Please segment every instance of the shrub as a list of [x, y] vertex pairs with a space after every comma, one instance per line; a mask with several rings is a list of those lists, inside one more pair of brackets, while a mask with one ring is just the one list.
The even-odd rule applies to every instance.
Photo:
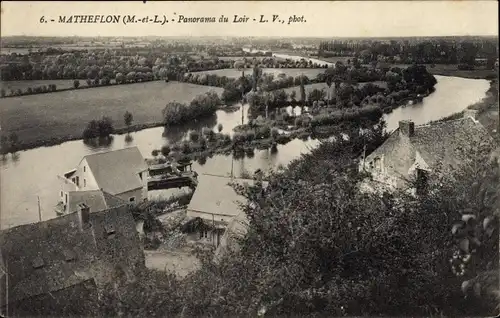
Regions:
[[112, 122], [111, 118], [104, 116], [99, 121], [93, 120], [88, 123], [87, 127], [84, 130], [83, 135], [83, 139], [90, 139], [98, 137], [107, 137], [114, 132], [113, 122]]
[[271, 136], [274, 140], [275, 139], [279, 136], [279, 132], [278, 129], [273, 127], [271, 130]]
[[162, 145], [161, 152], [164, 157], [167, 157], [169, 154], [171, 150], [169, 146], [168, 145], [164, 145], [163, 147]]
[[196, 142], [199, 140], [200, 135], [198, 131], [191, 131], [189, 135], [191, 141]]

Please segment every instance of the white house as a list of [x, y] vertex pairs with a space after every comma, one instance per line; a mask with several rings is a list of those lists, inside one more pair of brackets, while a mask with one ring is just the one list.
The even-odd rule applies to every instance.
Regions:
[[70, 204], [70, 196], [75, 196], [75, 192], [99, 190], [108, 195], [104, 199], [111, 196], [116, 197], [126, 202], [139, 202], [147, 200], [148, 183], [148, 167], [145, 160], [137, 147], [131, 147], [114, 151], [102, 152], [84, 156], [76, 168], [59, 177], [60, 181], [60, 201], [67, 211]]

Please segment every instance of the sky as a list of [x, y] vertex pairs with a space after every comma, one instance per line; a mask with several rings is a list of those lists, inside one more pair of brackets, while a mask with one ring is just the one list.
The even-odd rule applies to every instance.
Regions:
[[[87, 2], [75, 1], [15, 1], [1, 2], [1, 36], [23, 35], [38, 36], [254, 36], [339, 37], [383, 37], [416, 36], [489, 35], [498, 35], [498, 2], [494, 0], [486, 1], [453, 1], [291, 1], [287, 2], [233, 1], [181, 1], [177, 2], [163, 1], [133, 1], [127, 2], [111, 1]], [[126, 15], [133, 15], [137, 17], [160, 15], [166, 15], [170, 22], [164, 25], [150, 23], [122, 24], [58, 24], [59, 16], [80, 15], [120, 15], [120, 21]], [[178, 20], [179, 15], [194, 17], [201, 16], [214, 16], [217, 20], [223, 14], [232, 22], [235, 15], [251, 17], [249, 23], [194, 23], [184, 24], [171, 22], [172, 19]], [[261, 23], [253, 22], [253, 18], [259, 19], [262, 13], [266, 19], [272, 20], [272, 15], [278, 15], [286, 23]], [[289, 18], [294, 15], [304, 18], [305, 22], [288, 24]], [[40, 24], [41, 16], [49, 22]], [[50, 22], [53, 18], [57, 22]]]

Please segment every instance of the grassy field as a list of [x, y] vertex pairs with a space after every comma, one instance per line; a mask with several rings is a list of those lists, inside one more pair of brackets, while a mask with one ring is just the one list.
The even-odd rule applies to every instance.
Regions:
[[[320, 89], [318, 90], [324, 89], [326, 93], [328, 89], [328, 87], [326, 83], [315, 83], [313, 84], [309, 84], [304, 86], [306, 94], [306, 96], [311, 91], [315, 89]], [[293, 91], [297, 92], [296, 93], [296, 100], [300, 99], [300, 86], [296, 86], [285, 89], [285, 93], [289, 94]], [[369, 82], [371, 83], [381, 87], [386, 88], [388, 83], [380, 81], [376, 81], [374, 82]], [[356, 86], [360, 88], [367, 84], [368, 84], [368, 82], [366, 83], [358, 83]]]
[[338, 61], [343, 62], [341, 63], [347, 64], [347, 60], [353, 60], [353, 57], [349, 56], [330, 57], [322, 57], [318, 58], [317, 56], [312, 56], [310, 57], [315, 58], [326, 62], [335, 63]]
[[[456, 64], [437, 64], [433, 67], [429, 64], [425, 64], [427, 69], [431, 74], [436, 75], [449, 76], [453, 76], [465, 78], [478, 79], [498, 78], [498, 72], [494, 70], [483, 67], [478, 67], [474, 70], [458, 70]], [[404, 68], [408, 67], [410, 64], [394, 64], [393, 66]]]
[[134, 118], [133, 125], [139, 125], [162, 121], [161, 114], [164, 107], [169, 101], [189, 102], [197, 95], [213, 90], [220, 94], [223, 89], [186, 83], [157, 81], [151, 82], [93, 88], [82, 90], [73, 90], [54, 93], [7, 98], [1, 100], [0, 113], [1, 134], [16, 132], [20, 143], [31, 143], [41, 140], [56, 138], [80, 137], [84, 128], [90, 120], [100, 118], [105, 115], [113, 118], [115, 128], [124, 128], [123, 114], [127, 111], [131, 112]]
[[[276, 76], [281, 73], [287, 74], [285, 75], [295, 77], [303, 74], [310, 78], [316, 78], [317, 75], [324, 72], [326, 69], [296, 69], [274, 68], [264, 68], [263, 71], [265, 73], [271, 73]], [[193, 74], [216, 74], [219, 76], [226, 76], [230, 78], [236, 78], [240, 76], [242, 72], [236, 69], [220, 69], [218, 70], [213, 70], [197, 72], [193, 72]], [[245, 74], [251, 75], [252, 69], [245, 69]]]
[[237, 56], [233, 57], [219, 57], [217, 58], [224, 61], [237, 60], [242, 60], [246, 57], [247, 61], [253, 61], [254, 59], [258, 61], [261, 61], [266, 58], [267, 59], [271, 59], [279, 61], [285, 61], [285, 59], [281, 58], [272, 57], [266, 56], [258, 56], [254, 57], [246, 56]]
[[[57, 87], [57, 89], [63, 89], [72, 88], [74, 80], [70, 79], [65, 80], [34, 80], [12, 81], [0, 81], [0, 89], [5, 89], [8, 94], [12, 90], [21, 89], [24, 93], [28, 87], [34, 88], [34, 87], [46, 85], [47, 86], [50, 84], [55, 84]], [[86, 80], [80, 80], [80, 86], [86, 86]]]

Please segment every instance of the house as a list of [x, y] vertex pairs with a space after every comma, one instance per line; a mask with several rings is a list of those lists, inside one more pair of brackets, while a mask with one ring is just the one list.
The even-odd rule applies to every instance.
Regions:
[[123, 205], [129, 203], [116, 196], [112, 195], [105, 191], [101, 190], [88, 190], [86, 191], [70, 191], [66, 193], [67, 197], [65, 198], [66, 202], [60, 201], [56, 207], [56, 211], [58, 215], [62, 215], [77, 211], [79, 205], [83, 203], [90, 207], [94, 211], [101, 211], [106, 210]]
[[[205, 174], [199, 176], [198, 183], [186, 212], [188, 221], [185, 227], [186, 231], [190, 233], [188, 238], [193, 241], [212, 244], [218, 247], [227, 226], [233, 219], [241, 214], [240, 204], [245, 203], [245, 199], [242, 195], [237, 194], [233, 187], [234, 184], [245, 186], [252, 186], [256, 184], [257, 180], [250, 179], [232, 178]], [[266, 188], [267, 182], [263, 181], [262, 184]]]
[[80, 162], [76, 168], [59, 177], [60, 181], [60, 204], [71, 213], [70, 193], [77, 191], [101, 190], [106, 194], [117, 197], [122, 200], [128, 202], [141, 202], [147, 200], [148, 182], [148, 167], [145, 160], [137, 147], [132, 147], [119, 150], [97, 153], [85, 156]]
[[442, 173], [455, 169], [465, 162], [470, 157], [471, 153], [483, 146], [493, 150], [493, 139], [482, 125], [476, 119], [476, 110], [466, 110], [463, 118], [417, 126], [410, 120], [400, 121], [399, 126], [380, 147], [360, 161], [359, 169], [372, 175], [372, 181], [368, 188], [373, 188], [375, 183], [384, 187], [395, 188], [405, 187], [410, 180], [417, 181], [417, 192], [424, 189], [430, 175], [438, 170]]
[[81, 204], [78, 211], [56, 218], [42, 222], [18, 226], [0, 232], [0, 251], [4, 274], [0, 278], [1, 293], [0, 310], [10, 316], [28, 315], [33, 316], [67, 316], [71, 315], [90, 316], [97, 303], [100, 289], [112, 282], [127, 282], [135, 280], [139, 271], [145, 267], [144, 254], [137, 235], [134, 221], [127, 204], [104, 211], [92, 212], [86, 204]]

